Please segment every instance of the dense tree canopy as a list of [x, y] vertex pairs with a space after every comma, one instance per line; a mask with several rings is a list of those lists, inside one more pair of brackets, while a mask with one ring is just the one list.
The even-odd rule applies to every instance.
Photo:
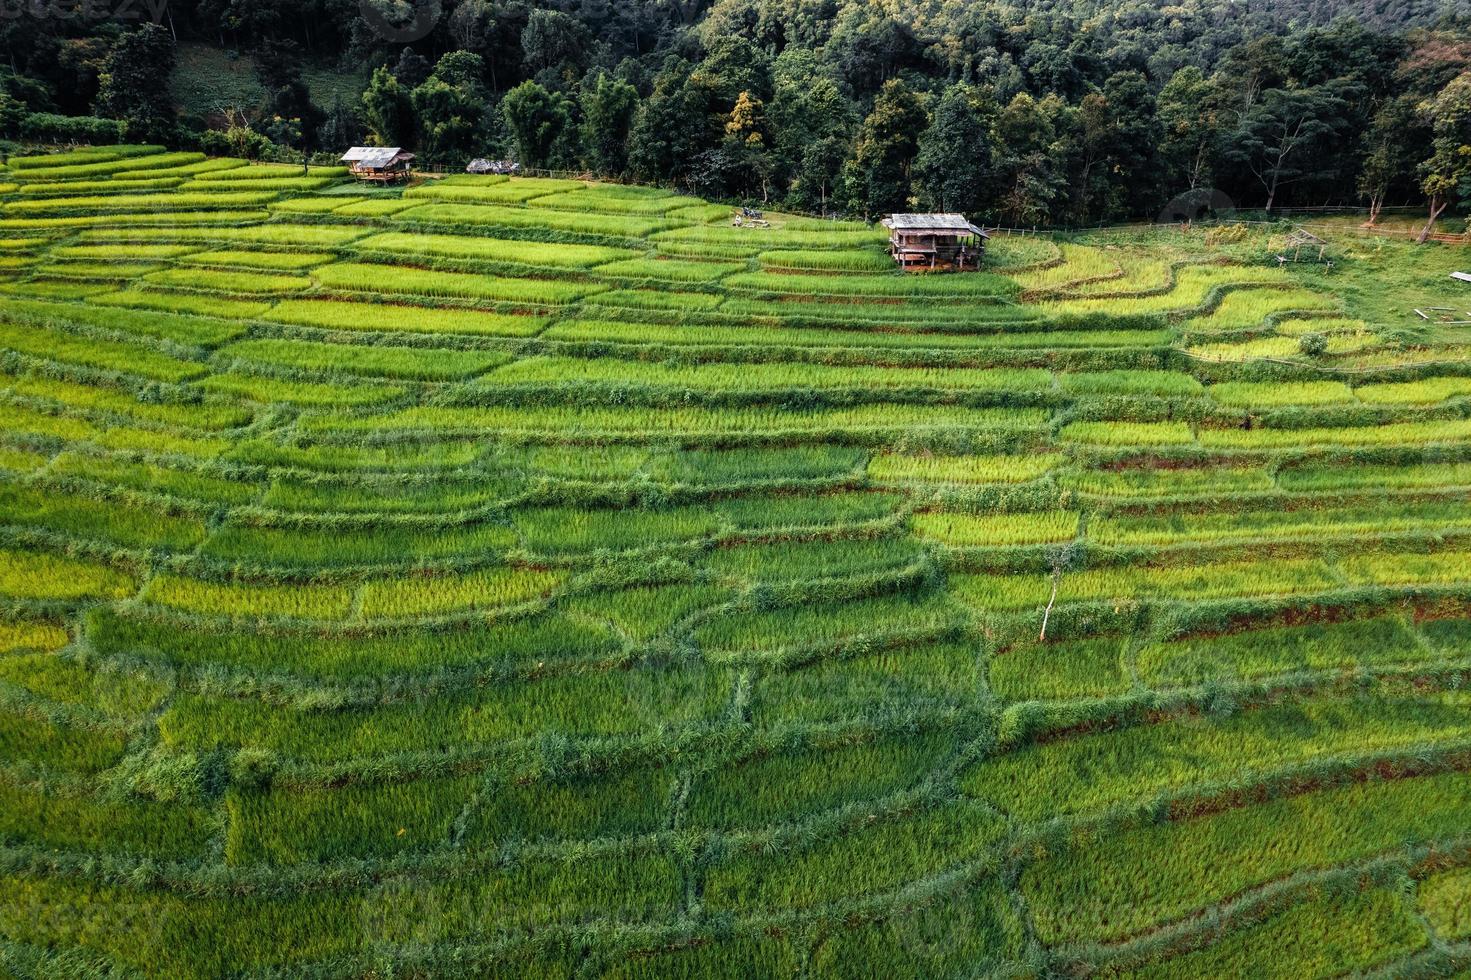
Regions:
[[[204, 130], [249, 127], [239, 145], [283, 157], [360, 138], [411, 147], [432, 163], [454, 168], [473, 155], [514, 155], [530, 166], [575, 169], [680, 185], [712, 196], [779, 201], [794, 208], [873, 215], [905, 207], [958, 209], [993, 223], [1080, 224], [1157, 214], [1167, 201], [1190, 192], [1259, 209], [1333, 204], [1462, 206], [1468, 195], [1457, 129], [1471, 57], [1471, 22], [1448, 0], [1402, 0], [1357, 7], [1351, 17], [1318, 0], [1223, 5], [1212, 0], [915, 0], [652, 0], [548, 2], [533, 0], [261, 0], [175, 0], [165, 25], [27, 16], [0, 20], [8, 67], [0, 70], [0, 127], [15, 137], [31, 115], [91, 113], [125, 122], [127, 138], [218, 145]], [[173, 106], [168, 79], [181, 41], [247, 52], [264, 95], [227, 119], [193, 105]], [[311, 95], [310, 72], [365, 65], [376, 69], [357, 99]]]

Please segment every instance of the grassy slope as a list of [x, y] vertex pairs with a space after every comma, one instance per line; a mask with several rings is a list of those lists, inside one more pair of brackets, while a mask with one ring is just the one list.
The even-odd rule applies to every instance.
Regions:
[[[1222, 243], [1202, 230], [995, 240], [987, 275], [920, 278], [890, 272], [874, 230], [778, 215], [769, 231], [732, 230], [722, 213], [648, 189], [454, 178], [382, 198], [324, 171], [309, 178], [238, 165], [106, 150], [63, 161], [91, 198], [46, 194], [47, 161], [13, 161], [0, 216], [0, 618], [0, 973], [123, 969], [182, 976], [238, 970], [591, 977], [1118, 974], [1298, 976], [1383, 966], [1447, 974], [1471, 960], [1462, 938], [1471, 703], [1458, 688], [1469, 638], [1471, 371], [1449, 330], [1403, 344], [1413, 305], [1454, 303], [1460, 248], [1351, 240], [1333, 266], [1276, 265], [1268, 233]], [[177, 187], [111, 195], [111, 173], [161, 170]], [[1326, 335], [1327, 352], [1303, 355], [1304, 333]]]

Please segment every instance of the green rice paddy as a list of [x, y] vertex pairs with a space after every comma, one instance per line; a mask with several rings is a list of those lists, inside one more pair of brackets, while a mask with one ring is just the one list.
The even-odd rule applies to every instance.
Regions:
[[[1324, 975], [1452, 976], [1471, 967], [1471, 702], [1464, 693], [1471, 639], [1471, 371], [1454, 335], [1355, 306], [1359, 295], [1460, 287], [1420, 273], [1409, 245], [1278, 268], [1267, 231], [1211, 247], [1201, 232], [996, 240], [980, 275], [899, 275], [874, 227], [774, 216], [770, 228], [733, 228], [722, 208], [656, 189], [517, 178], [425, 180], [392, 201], [318, 193], [346, 177], [120, 146], [11, 160], [0, 201], [6, 263], [0, 326], [0, 975], [53, 976], [955, 977]], [[1328, 350], [1306, 355], [1300, 337], [1321, 331]]]

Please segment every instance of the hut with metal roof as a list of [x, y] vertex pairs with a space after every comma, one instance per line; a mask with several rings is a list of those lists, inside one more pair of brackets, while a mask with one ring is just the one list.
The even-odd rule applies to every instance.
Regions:
[[390, 183], [406, 179], [410, 176], [415, 155], [404, 151], [398, 147], [353, 147], [341, 156], [340, 161], [348, 164], [353, 175], [361, 181], [372, 183]]
[[925, 271], [979, 269], [983, 258], [985, 245], [989, 237], [984, 230], [972, 224], [962, 214], [948, 213], [892, 214], [881, 223], [890, 230], [890, 252], [900, 267], [906, 270]]

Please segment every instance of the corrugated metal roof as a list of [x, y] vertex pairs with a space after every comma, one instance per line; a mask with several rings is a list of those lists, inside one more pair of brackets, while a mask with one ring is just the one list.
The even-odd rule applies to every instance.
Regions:
[[378, 167], [385, 166], [399, 156], [402, 152], [400, 147], [352, 147], [340, 158], [341, 162], [358, 163], [368, 167]]
[[948, 232], [986, 236], [985, 232], [968, 221], [963, 215], [954, 213], [932, 213], [928, 214], [892, 214], [881, 223], [889, 229], [907, 231], [927, 231]]

